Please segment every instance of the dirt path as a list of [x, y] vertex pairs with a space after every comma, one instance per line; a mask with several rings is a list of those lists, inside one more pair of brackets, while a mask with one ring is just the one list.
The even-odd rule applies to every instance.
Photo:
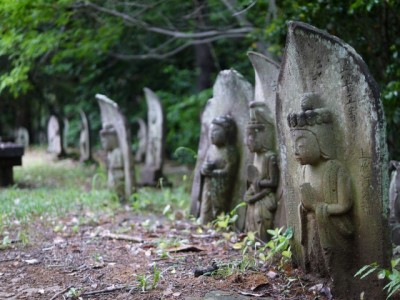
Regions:
[[[153, 205], [156, 194], [141, 194], [140, 205], [133, 210], [134, 204], [126, 207], [112, 204], [105, 193], [101, 192], [98, 183], [94, 184], [95, 172], [70, 160], [51, 162], [44, 153], [34, 150], [26, 154], [26, 163], [16, 178], [22, 183], [22, 188], [11, 188], [3, 192], [2, 197], [8, 197], [8, 204], [2, 199], [4, 206], [0, 220], [0, 299], [192, 299], [327, 299], [315, 291], [317, 282], [308, 281], [304, 275], [287, 265], [280, 267], [259, 262], [251, 251], [243, 256], [241, 250], [234, 250], [235, 245], [246, 237], [242, 234], [218, 232], [211, 228], [199, 226], [193, 221], [186, 220], [176, 207], [168, 214], [149, 214], [148, 209]], [[214, 269], [214, 273], [195, 277], [195, 271], [206, 271], [210, 268]], [[163, 198], [175, 196], [170, 191], [158, 194]], [[161, 210], [170, 202], [164, 199]], [[177, 194], [180, 199], [183, 194]]]

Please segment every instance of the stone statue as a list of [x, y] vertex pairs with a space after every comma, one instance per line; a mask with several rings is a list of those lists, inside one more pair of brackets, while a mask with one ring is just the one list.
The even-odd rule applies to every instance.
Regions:
[[253, 164], [248, 166], [248, 180], [250, 186], [245, 195], [244, 199], [247, 205], [245, 228], [247, 232], [251, 231], [256, 232], [257, 236], [263, 241], [267, 241], [269, 236], [266, 231], [273, 227], [274, 212], [276, 211], [277, 203], [275, 192], [278, 184], [279, 176], [279, 172], [277, 158], [274, 147], [274, 126], [268, 119], [266, 112], [266, 102], [252, 102], [250, 105], [250, 121], [247, 127], [247, 145], [250, 151], [255, 154]]
[[148, 111], [147, 130], [147, 146], [145, 163], [141, 170], [141, 185], [157, 186], [160, 185], [160, 179], [163, 178], [163, 185], [168, 184], [168, 182], [163, 174], [163, 167], [165, 151], [165, 119], [163, 109], [160, 100], [154, 92], [147, 88], [144, 89]]
[[91, 149], [90, 130], [90, 125], [89, 120], [87, 116], [83, 110], [80, 110], [81, 125], [80, 132], [79, 146], [80, 152], [80, 162], [84, 162], [89, 161], [92, 159]]
[[49, 119], [47, 127], [48, 145], [48, 149], [47, 151], [59, 157], [65, 156], [65, 152], [64, 148], [63, 137], [62, 132], [63, 134], [63, 125], [59, 118], [54, 115], [52, 115]]
[[202, 182], [202, 186], [200, 216], [200, 220], [202, 224], [206, 224], [212, 221], [222, 212], [228, 212], [232, 201], [232, 188], [236, 179], [239, 156], [236, 146], [236, 125], [233, 119], [229, 115], [216, 117], [212, 122], [209, 136], [211, 144], [207, 151], [206, 158], [201, 168]]
[[280, 150], [280, 166], [288, 224], [293, 229], [294, 235], [291, 242], [292, 258], [295, 264], [301, 266], [305, 271], [327, 277], [334, 299], [358, 299], [363, 291], [365, 299], [384, 299], [383, 282], [371, 275], [366, 281], [352, 276], [363, 266], [375, 262], [386, 269], [391, 258], [388, 225], [388, 191], [387, 152], [384, 115], [378, 88], [363, 60], [352, 47], [335, 37], [304, 23], [290, 21], [284, 56], [278, 83], [276, 116]]
[[138, 142], [138, 148], [135, 155], [135, 161], [141, 163], [145, 161], [146, 154], [147, 148], [147, 128], [146, 124], [143, 119], [138, 119], [137, 122], [139, 126], [139, 129], [137, 134]]
[[304, 261], [305, 269], [323, 276], [332, 276], [336, 278], [346, 278], [347, 273], [351, 273], [351, 265], [349, 259], [353, 252], [354, 225], [352, 220], [353, 194], [351, 178], [342, 163], [336, 159], [336, 154], [334, 144], [334, 132], [332, 126], [332, 115], [327, 109], [319, 107], [318, 95], [313, 93], [306, 93], [301, 96], [301, 112], [288, 114], [288, 122], [291, 132], [294, 156], [301, 166], [298, 191], [300, 195], [300, 202], [299, 207], [301, 244], [303, 248]]
[[103, 149], [107, 151], [108, 188], [115, 190], [117, 194], [120, 198], [124, 198], [125, 192], [125, 183], [124, 164], [124, 160], [122, 152], [119, 146], [118, 136], [116, 131], [113, 125], [109, 123], [105, 123], [100, 133], [101, 142]]
[[[219, 116], [229, 115], [235, 120], [237, 133], [236, 140], [236, 145], [238, 153], [237, 175], [234, 183], [232, 187], [232, 195], [228, 210], [232, 209], [243, 200], [244, 195], [247, 189], [247, 165], [251, 164], [252, 160], [252, 155], [245, 144], [246, 126], [249, 120], [249, 104], [254, 98], [254, 90], [251, 84], [243, 78], [243, 76], [233, 69], [221, 71], [219, 74], [213, 88], [213, 96], [207, 103], [201, 116], [201, 131], [197, 157], [191, 194], [191, 205], [190, 212], [194, 217], [199, 217], [200, 213], [202, 197], [202, 186], [203, 186], [201, 170], [206, 159], [206, 155], [211, 144], [210, 137], [209, 139], [211, 122]], [[237, 226], [241, 231], [244, 227], [245, 215], [245, 209], [242, 207], [238, 212], [238, 219]]]
[[24, 127], [18, 127], [20, 128], [16, 129], [14, 133], [15, 137], [15, 142], [16, 144], [24, 147], [25, 148], [27, 148], [29, 145], [29, 134], [28, 130]]
[[[276, 62], [259, 53], [250, 51], [248, 55], [255, 71], [255, 91], [254, 100], [258, 103], [263, 103], [266, 105], [258, 105], [254, 109], [250, 109], [250, 114], [258, 113], [257, 111], [262, 110], [263, 118], [266, 121], [257, 121], [257, 123], [268, 124], [267, 128], [268, 142], [267, 146], [269, 150], [275, 153], [277, 162], [277, 165], [279, 161], [279, 151], [276, 132], [276, 102], [277, 82], [280, 69], [280, 65]], [[283, 196], [282, 182], [279, 179], [280, 177], [278, 173], [276, 179], [277, 185], [274, 190], [277, 207], [273, 215], [273, 223], [270, 227], [277, 228], [286, 227], [286, 220], [285, 203]]]
[[110, 188], [115, 190], [121, 201], [128, 201], [133, 192], [135, 191], [136, 185], [134, 174], [134, 164], [130, 146], [131, 146], [129, 128], [125, 118], [119, 109], [118, 105], [113, 101], [105, 96], [100, 94], [95, 94], [101, 110], [102, 128], [100, 134], [102, 145], [107, 152], [108, 184]]
[[389, 201], [390, 214], [389, 219], [389, 224], [391, 228], [391, 238], [393, 243], [400, 246], [400, 162], [392, 160], [389, 167], [390, 173]]

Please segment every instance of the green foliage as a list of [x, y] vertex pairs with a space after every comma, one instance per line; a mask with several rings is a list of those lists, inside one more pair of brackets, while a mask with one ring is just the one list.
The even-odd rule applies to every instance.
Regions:
[[237, 211], [239, 208], [245, 206], [246, 204], [245, 202], [241, 202], [233, 209], [227, 214], [224, 212], [217, 216], [217, 217], [212, 223], [215, 229], [219, 231], [227, 231], [232, 230], [234, 225], [238, 218]]
[[[170, 151], [174, 151], [176, 155], [182, 155], [176, 158], [180, 157], [182, 162], [195, 162], [190, 155], [184, 155], [181, 149], [184, 147], [187, 149], [197, 149], [200, 133], [200, 115], [208, 99], [211, 98], [212, 93], [211, 89], [206, 89], [195, 95], [185, 96], [181, 97], [177, 96], [176, 91], [170, 92], [160, 92], [158, 93], [166, 108], [167, 130], [166, 142]], [[191, 81], [186, 80], [187, 83]], [[184, 81], [186, 79], [180, 79]]]
[[156, 264], [154, 262], [153, 267], [153, 274], [149, 275], [141, 274], [136, 275], [138, 286], [143, 292], [156, 288], [161, 276], [161, 271], [158, 269]]
[[400, 262], [400, 258], [391, 260], [391, 269], [385, 269], [380, 267], [377, 263], [373, 263], [369, 265], [364, 266], [358, 270], [354, 277], [360, 276], [360, 280], [365, 278], [373, 273], [377, 273], [377, 277], [382, 280], [385, 279], [390, 282], [384, 287], [388, 294], [387, 299], [393, 296], [396, 292], [400, 290], [400, 273], [397, 268]]
[[293, 236], [293, 229], [290, 227], [286, 229], [284, 233], [282, 233], [284, 228], [283, 227], [279, 228], [275, 228], [274, 230], [266, 230], [271, 236], [271, 240], [267, 243], [263, 249], [268, 249], [267, 255], [260, 254], [260, 258], [265, 261], [271, 259], [275, 257], [279, 254], [281, 255], [281, 263], [286, 262], [291, 259], [292, 253], [290, 249], [290, 241]]

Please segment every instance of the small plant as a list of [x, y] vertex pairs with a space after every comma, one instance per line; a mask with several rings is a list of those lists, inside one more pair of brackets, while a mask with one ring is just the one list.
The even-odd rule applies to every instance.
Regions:
[[5, 249], [7, 249], [11, 244], [11, 238], [10, 240], [9, 236], [4, 236], [4, 237], [0, 246], [0, 250]]
[[80, 290], [73, 287], [72, 287], [68, 290], [67, 297], [74, 299], [79, 299], [80, 296], [82, 292]]
[[266, 257], [263, 252], [259, 256], [261, 260], [265, 261], [270, 260], [277, 256], [277, 254], [281, 254], [281, 264], [285, 263], [286, 261], [291, 259], [292, 253], [290, 247], [290, 240], [293, 236], [293, 232], [292, 228], [288, 227], [284, 233], [282, 233], [284, 228], [283, 227], [279, 228], [275, 228], [274, 230], [266, 230], [272, 236], [270, 241], [261, 249], [261, 251], [268, 249]]
[[[152, 275], [148, 275], [142, 274], [137, 275], [138, 286], [143, 292], [156, 288], [162, 274], [160, 270], [158, 269], [156, 264], [154, 264], [153, 267], [153, 273]], [[152, 280], [151, 285], [149, 285], [151, 280], [152, 277]]]
[[219, 231], [227, 231], [232, 229], [232, 227], [238, 218], [237, 211], [239, 208], [245, 206], [246, 204], [245, 202], [241, 202], [232, 210], [227, 214], [224, 212], [217, 216], [217, 217], [212, 223], [216, 230]]
[[388, 294], [387, 299], [394, 295], [400, 288], [400, 273], [396, 268], [400, 262], [400, 257], [391, 261], [391, 270], [385, 269], [380, 267], [376, 262], [369, 265], [364, 266], [358, 270], [354, 277], [360, 276], [360, 279], [364, 279], [369, 275], [377, 271], [377, 277], [382, 280], [385, 279], [389, 280], [389, 282], [384, 288]]

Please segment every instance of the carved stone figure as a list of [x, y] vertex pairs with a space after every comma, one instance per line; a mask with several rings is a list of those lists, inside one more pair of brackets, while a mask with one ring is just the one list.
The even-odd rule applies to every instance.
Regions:
[[[353, 252], [354, 223], [351, 218], [353, 205], [353, 192], [351, 179], [346, 169], [336, 158], [334, 143], [334, 132], [332, 126], [332, 116], [329, 110], [320, 107], [318, 95], [311, 93], [301, 95], [301, 112], [288, 114], [288, 124], [290, 128], [294, 155], [301, 166], [298, 191], [300, 195], [300, 202], [299, 207], [301, 244], [303, 248], [304, 262], [305, 269], [324, 276], [332, 276], [338, 279], [347, 277], [347, 273], [351, 273], [351, 265], [349, 260]], [[342, 284], [341, 289], [346, 283], [346, 279]]]
[[28, 130], [24, 127], [18, 127], [20, 128], [16, 129], [14, 134], [15, 136], [15, 144], [22, 146], [26, 149], [29, 145], [29, 134]]
[[274, 213], [277, 207], [277, 202], [275, 194], [279, 178], [279, 172], [277, 158], [274, 147], [274, 126], [268, 118], [266, 110], [266, 102], [252, 102], [250, 105], [250, 121], [247, 127], [247, 145], [250, 151], [255, 154], [253, 164], [248, 166], [248, 180], [250, 186], [245, 195], [244, 199], [247, 204], [245, 231], [254, 231], [261, 240], [266, 241], [268, 240], [267, 230], [273, 228]]
[[145, 161], [146, 154], [147, 148], [147, 128], [146, 124], [143, 119], [138, 119], [137, 122], [139, 126], [139, 129], [137, 134], [138, 142], [138, 147], [137, 151], [135, 155], [135, 161], [140, 163]]
[[[213, 90], [213, 96], [207, 103], [201, 117], [201, 131], [196, 164], [194, 172], [194, 177], [191, 195], [191, 207], [190, 212], [194, 217], [199, 217], [202, 204], [202, 188], [203, 184], [201, 171], [203, 164], [206, 159], [206, 155], [211, 144], [209, 137], [210, 126], [213, 120], [219, 116], [225, 115], [229, 115], [235, 120], [237, 133], [236, 144], [238, 154], [237, 174], [235, 182], [232, 186], [232, 195], [228, 210], [232, 209], [242, 200], [247, 189], [247, 165], [252, 162], [252, 156], [245, 144], [245, 126], [249, 120], [249, 104], [254, 98], [254, 90], [250, 83], [243, 78], [236, 70], [225, 70], [220, 72], [214, 85]], [[238, 211], [239, 218], [237, 224], [239, 229], [244, 229], [245, 210], [243, 209]]]
[[145, 164], [142, 168], [141, 173], [141, 184], [144, 185], [157, 186], [160, 184], [159, 180], [163, 177], [163, 184], [168, 183], [163, 173], [163, 167], [165, 151], [165, 120], [161, 102], [155, 93], [148, 88], [144, 88], [148, 110], [147, 140], [147, 146]]
[[211, 144], [207, 151], [206, 158], [201, 168], [202, 182], [200, 220], [202, 224], [207, 224], [216, 218], [220, 213], [229, 211], [234, 183], [236, 179], [239, 156], [236, 146], [236, 125], [233, 119], [229, 115], [216, 117], [212, 122], [209, 136]]
[[101, 113], [102, 125], [103, 127], [100, 133], [102, 144], [107, 153], [108, 183], [110, 188], [116, 191], [121, 201], [127, 201], [135, 189], [134, 165], [130, 147], [131, 144], [130, 139], [129, 128], [126, 121], [117, 104], [105, 96], [100, 94], [95, 94], [100, 107]]
[[361, 57], [352, 48], [339, 39], [304, 23], [290, 22], [286, 46], [279, 78], [276, 111], [280, 150], [280, 164], [288, 226], [293, 228], [292, 250], [294, 263], [300, 265], [304, 270], [330, 278], [331, 291], [335, 299], [358, 299], [363, 291], [365, 299], [383, 299], [382, 283], [373, 275], [366, 281], [353, 278], [356, 271], [365, 265], [376, 262], [383, 267], [388, 267], [390, 252], [387, 212], [388, 201], [387, 151], [384, 116], [378, 88]]
[[390, 174], [389, 201], [390, 214], [389, 218], [389, 222], [391, 229], [391, 237], [393, 244], [400, 245], [400, 161], [390, 161], [390, 168], [389, 166]]
[[103, 149], [107, 151], [107, 155], [108, 185], [109, 188], [115, 190], [120, 198], [124, 198], [125, 194], [125, 183], [124, 164], [124, 160], [122, 152], [119, 146], [118, 136], [116, 130], [113, 125], [109, 123], [105, 123], [100, 133], [101, 142]]
[[[268, 135], [272, 137], [268, 145], [269, 149], [276, 154], [276, 158], [279, 162], [279, 154], [276, 131], [276, 101], [277, 83], [280, 67], [278, 63], [257, 52], [249, 52], [248, 56], [255, 70], [255, 96], [254, 100], [257, 102], [265, 103], [265, 106], [258, 106], [259, 109], [263, 108], [266, 122], [272, 126], [268, 126]], [[274, 217], [272, 227], [277, 228], [286, 227], [286, 220], [285, 203], [283, 197], [283, 193], [282, 184], [278, 176], [277, 180], [278, 184], [275, 191], [276, 200], [277, 204], [277, 208], [273, 215]], [[252, 114], [252, 109], [250, 109], [250, 114]]]
[[90, 129], [90, 125], [89, 120], [87, 116], [83, 110], [80, 110], [81, 125], [80, 132], [79, 146], [80, 152], [80, 162], [90, 161], [92, 159], [91, 148]]
[[57, 157], [61, 157], [65, 155], [65, 153], [62, 133], [63, 131], [63, 125], [61, 121], [54, 115], [52, 115], [49, 119], [47, 127], [48, 145], [48, 152], [55, 154]]

